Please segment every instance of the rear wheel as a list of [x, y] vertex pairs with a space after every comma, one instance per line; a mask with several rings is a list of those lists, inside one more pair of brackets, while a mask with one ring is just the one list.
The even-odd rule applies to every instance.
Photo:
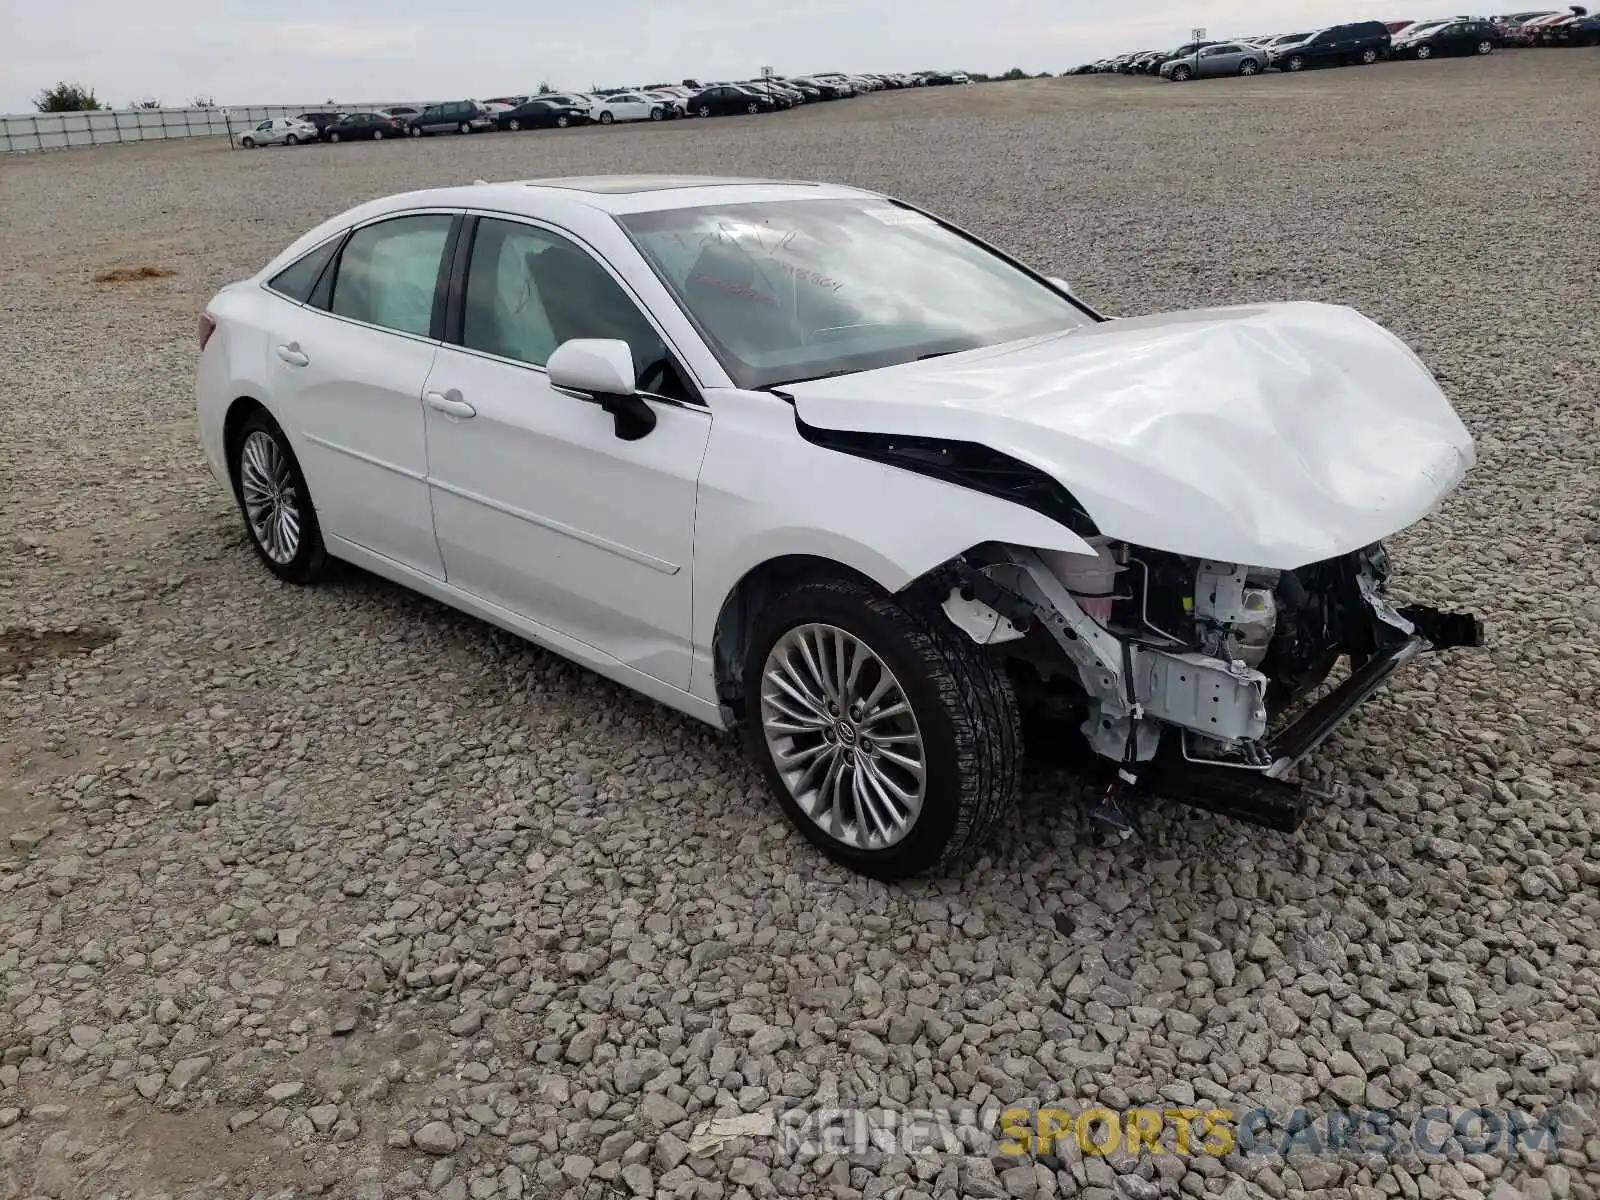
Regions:
[[419, 138], [423, 136], [423, 129], [419, 126], [412, 126], [409, 131], [410, 136]]
[[562, 114], [556, 120], [557, 127], [565, 128], [569, 126], [570, 122], [568, 115]]
[[311, 584], [326, 573], [328, 559], [311, 497], [298, 463], [283, 432], [266, 412], [258, 410], [245, 418], [233, 440], [232, 461], [237, 497], [252, 544], [269, 570], [282, 579], [298, 584]]
[[295, 134], [291, 133], [285, 136], [285, 146], [296, 146], [299, 142], [299, 137]]
[[979, 648], [936, 613], [925, 613], [858, 581], [818, 579], [794, 587], [758, 616], [744, 673], [745, 735], [769, 785], [791, 822], [830, 858], [873, 878], [892, 880], [957, 863], [983, 844], [994, 823], [1014, 802], [1021, 751], [1020, 718], [1010, 681]]
[[746, 109], [747, 113], [751, 115], [755, 115], [759, 113], [759, 104], [754, 101], [747, 104]]
[[711, 115], [711, 110], [708, 105], [701, 105], [697, 110], [697, 116], [701, 118], [709, 118]]
[[1303, 70], [1306, 64], [1306, 61], [1303, 56], [1295, 55], [1288, 59], [1286, 64], [1288, 71], [1297, 72]]
[[1191, 68], [1181, 65], [1174, 68], [1171, 74], [1172, 81], [1182, 82], [1188, 80], [1191, 75]]
[[1432, 53], [1431, 47], [1426, 45], [1421, 45], [1416, 48], [1415, 53], [1415, 57], [1420, 60], [1425, 60], [1431, 57]]
[[1378, 53], [1376, 49], [1370, 47], [1363, 50], [1360, 57], [1360, 61], [1365, 65], [1371, 65], [1378, 59]]
[[374, 141], [382, 141], [385, 135], [381, 129], [375, 129], [372, 136]]
[[337, 132], [331, 132], [328, 136], [329, 143], [339, 143], [341, 140], [341, 134]]
[[1239, 70], [1239, 74], [1246, 77], [1255, 75], [1259, 70], [1259, 64], [1254, 59], [1245, 59], [1240, 63]]
[[507, 122], [507, 128], [511, 131], [520, 131], [522, 127], [519, 119], [513, 118]]
[[1475, 52], [1479, 55], [1487, 55], [1493, 52], [1494, 46], [1491, 41], [1486, 39], [1479, 42], [1475, 48]]
[[458, 133], [465, 135], [471, 133], [471, 125], [467, 122], [461, 122], [458, 126]]

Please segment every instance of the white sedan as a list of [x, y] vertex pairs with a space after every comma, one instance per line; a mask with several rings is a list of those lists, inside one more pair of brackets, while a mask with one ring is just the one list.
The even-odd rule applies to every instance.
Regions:
[[[1108, 320], [1051, 280], [932, 215], [884, 196], [843, 186], [677, 177], [599, 177], [449, 187], [373, 200], [317, 226], [252, 277], [221, 290], [199, 320], [198, 421], [212, 471], [238, 502], [260, 560], [281, 579], [309, 584], [344, 559], [530, 639], [713, 726], [739, 728], [788, 817], [830, 856], [870, 875], [891, 879], [962, 860], [1016, 795], [1024, 713], [1052, 739], [1084, 735], [1108, 775], [1097, 814], [1120, 832], [1151, 792], [1285, 828], [1304, 817], [1305, 797], [1285, 776], [1400, 665], [1421, 651], [1480, 642], [1475, 618], [1386, 601], [1384, 538], [1424, 517], [1473, 465], [1473, 442], [1423, 363], [1397, 338], [1346, 307], [1292, 302]], [[1348, 657], [1349, 679], [1297, 719], [1288, 710]]]
[[632, 121], [661, 120], [666, 116], [667, 103], [640, 93], [620, 93], [613, 95], [600, 97], [595, 100], [590, 110], [591, 120], [601, 124]]
[[300, 143], [311, 143], [319, 140], [319, 132], [316, 126], [308, 122], [292, 118], [275, 118], [262, 121], [241, 136], [240, 144], [247, 149], [276, 145], [293, 146]]

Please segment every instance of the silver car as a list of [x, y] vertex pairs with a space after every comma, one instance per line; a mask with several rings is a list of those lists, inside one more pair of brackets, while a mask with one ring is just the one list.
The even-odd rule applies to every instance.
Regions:
[[1180, 82], [1196, 77], [1231, 75], [1254, 76], [1266, 66], [1267, 56], [1263, 48], [1254, 44], [1234, 42], [1205, 46], [1186, 56], [1166, 62], [1160, 68], [1161, 78]]
[[275, 118], [262, 121], [241, 136], [241, 145], [247, 149], [281, 144], [291, 146], [304, 142], [315, 142], [319, 140], [318, 127], [308, 122], [292, 118]]

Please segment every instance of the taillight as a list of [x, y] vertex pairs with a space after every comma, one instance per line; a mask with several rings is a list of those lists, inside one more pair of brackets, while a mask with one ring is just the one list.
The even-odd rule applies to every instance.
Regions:
[[216, 321], [210, 314], [202, 312], [198, 320], [198, 336], [199, 348], [203, 352], [216, 327]]

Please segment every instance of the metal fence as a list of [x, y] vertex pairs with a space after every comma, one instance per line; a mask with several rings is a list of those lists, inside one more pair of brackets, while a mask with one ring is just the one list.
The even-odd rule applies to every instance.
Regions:
[[251, 106], [223, 108], [172, 108], [64, 113], [0, 115], [0, 153], [34, 151], [165, 139], [228, 134], [230, 125], [235, 136], [264, 120], [311, 111], [360, 111], [389, 105], [346, 105], [306, 104]]

